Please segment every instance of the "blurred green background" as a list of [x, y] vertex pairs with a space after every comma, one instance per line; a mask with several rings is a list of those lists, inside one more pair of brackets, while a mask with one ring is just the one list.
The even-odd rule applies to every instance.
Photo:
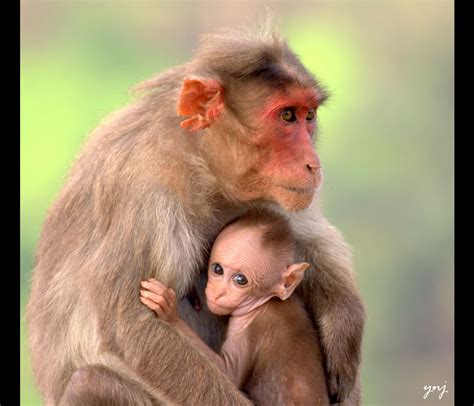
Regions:
[[[265, 2], [292, 46], [310, 70], [314, 72], [332, 93], [331, 101], [320, 110], [320, 138], [318, 146], [325, 170], [324, 209], [327, 216], [343, 233], [354, 249], [357, 278], [369, 311], [364, 341], [362, 373], [364, 405], [400, 405], [453, 404], [453, 143], [453, 1], [377, 1]], [[222, 26], [252, 25], [265, 14], [266, 6], [258, 2], [239, 2], [53, 1], [22, 1], [21, 6], [21, 312], [25, 309], [36, 243], [46, 211], [61, 187], [65, 176], [87, 135], [104, 117], [130, 99], [129, 89], [136, 83], [170, 66], [184, 62], [191, 56], [199, 35]], [[21, 319], [21, 405], [41, 404], [31, 373], [25, 341], [25, 326]], [[440, 401], [435, 393], [423, 400], [426, 385], [442, 385], [446, 382], [448, 391]]]

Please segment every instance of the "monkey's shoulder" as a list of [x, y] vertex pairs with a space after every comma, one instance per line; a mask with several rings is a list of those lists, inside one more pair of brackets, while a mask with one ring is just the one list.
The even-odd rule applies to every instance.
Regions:
[[253, 322], [251, 326], [252, 334], [257, 339], [274, 342], [291, 340], [303, 336], [308, 337], [308, 340], [312, 341], [316, 333], [312, 323], [302, 301], [294, 295], [285, 301], [283, 301], [277, 298], [273, 298], [265, 304], [264, 311], [259, 314]]
[[317, 334], [307, 313], [302, 302], [296, 296], [284, 301], [273, 299], [265, 304], [264, 311], [260, 313], [249, 330], [252, 346], [255, 350], [251, 373], [245, 382], [244, 388], [258, 404], [270, 404], [266, 399], [273, 399], [275, 404], [313, 404], [315, 399], [325, 391], [324, 374], [322, 367], [322, 355]]

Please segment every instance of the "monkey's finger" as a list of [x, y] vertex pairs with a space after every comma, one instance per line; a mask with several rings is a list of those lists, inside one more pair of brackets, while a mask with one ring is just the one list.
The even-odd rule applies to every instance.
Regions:
[[167, 301], [170, 306], [176, 307], [177, 300], [176, 299], [176, 295], [173, 289], [169, 288], [167, 288], [163, 294]]
[[173, 304], [173, 300], [170, 298], [168, 292], [167, 294], [167, 289], [163, 289], [159, 287], [154, 287], [149, 284], [142, 284], [143, 289], [141, 289], [141, 295], [145, 294], [146, 297], [147, 293], [144, 292], [149, 292], [149, 297], [153, 299], [155, 296], [152, 295], [157, 295], [163, 297], [163, 300], [165, 300], [167, 306], [171, 306]]
[[140, 297], [140, 301], [144, 304], [149, 308], [154, 311], [159, 305], [158, 305], [152, 301], [142, 296]]
[[177, 300], [176, 296], [176, 292], [171, 288], [168, 288], [167, 291], [168, 295], [171, 300], [175, 302]]
[[153, 279], [149, 279], [151, 280], [141, 282], [141, 285], [147, 289], [154, 292], [158, 294], [162, 294], [167, 291], [167, 287], [161, 283], [156, 280]]
[[156, 313], [159, 318], [164, 320], [168, 319], [166, 314], [163, 310], [160, 305], [144, 297], [140, 297], [141, 302], [144, 304]]
[[165, 310], [169, 309], [171, 307], [169, 302], [168, 301], [163, 295], [146, 290], [141, 290], [140, 292], [142, 297], [144, 297], [152, 301], [157, 304], [158, 304]]
[[[161, 295], [164, 296], [170, 306], [172, 306], [176, 307], [177, 300], [175, 291], [171, 288], [165, 286], [165, 285], [153, 278], [150, 279], [151, 284], [150, 286], [152, 291]], [[147, 286], [149, 285], [144, 285]]]
[[168, 288], [166, 292], [168, 294], [167, 299], [168, 297], [168, 302], [173, 304], [174, 307], [176, 307], [178, 303], [178, 299], [176, 297], [176, 293], [173, 289], [169, 288]]
[[169, 306], [175, 306], [176, 301], [176, 295], [173, 289], [167, 287], [157, 280], [152, 278], [148, 282], [146, 281], [142, 282], [142, 286], [151, 291], [155, 293], [163, 296], [166, 300]]

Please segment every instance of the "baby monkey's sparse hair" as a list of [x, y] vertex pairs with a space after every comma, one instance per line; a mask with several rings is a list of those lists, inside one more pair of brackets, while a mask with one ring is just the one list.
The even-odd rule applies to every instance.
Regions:
[[294, 253], [296, 249], [296, 240], [293, 232], [287, 219], [278, 213], [269, 210], [258, 208], [253, 208], [244, 213], [242, 216], [229, 223], [226, 227], [227, 227], [233, 224], [245, 227], [259, 227], [262, 231], [262, 247], [267, 249], [267, 248], [277, 253], [284, 251]]

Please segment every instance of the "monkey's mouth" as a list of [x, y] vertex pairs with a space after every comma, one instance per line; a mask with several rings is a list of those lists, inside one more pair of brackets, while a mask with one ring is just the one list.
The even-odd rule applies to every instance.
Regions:
[[290, 187], [279, 185], [282, 188], [293, 193], [304, 195], [302, 194], [313, 194], [315, 191], [315, 187], [303, 188]]
[[231, 314], [234, 309], [232, 308], [230, 308], [224, 307], [209, 301], [208, 299], [207, 302], [207, 306], [210, 312], [215, 314], [222, 315], [227, 315]]
[[210, 304], [211, 306], [225, 310], [232, 310], [232, 309], [225, 307], [209, 300], [207, 300], [207, 304], [209, 305]]

